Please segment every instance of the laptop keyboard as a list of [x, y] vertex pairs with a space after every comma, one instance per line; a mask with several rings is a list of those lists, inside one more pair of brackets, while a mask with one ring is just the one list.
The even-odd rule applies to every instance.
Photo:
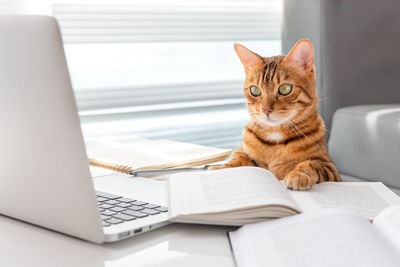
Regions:
[[119, 224], [125, 222], [147, 217], [169, 211], [168, 210], [167, 207], [163, 207], [157, 204], [149, 203], [120, 196], [98, 191], [96, 191], [96, 194], [101, 216], [103, 226], [106, 227], [113, 225]]

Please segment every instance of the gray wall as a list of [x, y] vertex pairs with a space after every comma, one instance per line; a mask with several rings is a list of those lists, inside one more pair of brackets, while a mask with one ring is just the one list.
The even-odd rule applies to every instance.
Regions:
[[[282, 53], [286, 55], [297, 41], [303, 38], [307, 38], [311, 40], [314, 46], [314, 50], [316, 73], [316, 84], [317, 88], [321, 88], [321, 82], [320, 67], [322, 62], [321, 51], [321, 16], [320, 7], [321, 1], [317, 0], [285, 0], [284, 3], [283, 19], [282, 24]], [[301, 16], [301, 14], [308, 14], [305, 16]], [[318, 97], [322, 99], [321, 95]]]
[[299, 39], [307, 37], [313, 42], [316, 56], [317, 86], [320, 99], [320, 111], [329, 129], [333, 112], [339, 107], [360, 104], [400, 103], [400, 1], [392, 0], [366, 0], [362, 1], [356, 0], [284, 0], [282, 43], [282, 53], [287, 53], [292, 45]]

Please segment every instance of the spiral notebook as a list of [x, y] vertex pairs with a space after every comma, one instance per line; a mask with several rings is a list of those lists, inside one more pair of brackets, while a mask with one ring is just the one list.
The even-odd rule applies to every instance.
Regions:
[[166, 140], [141, 140], [130, 143], [117, 142], [107, 145], [103, 144], [99, 146], [91, 145], [92, 149], [88, 151], [89, 160], [91, 165], [108, 169], [119, 172], [128, 174], [134, 171], [151, 169], [174, 168], [188, 166], [199, 166], [225, 160], [231, 154], [232, 150], [228, 149], [223, 149], [181, 142]]

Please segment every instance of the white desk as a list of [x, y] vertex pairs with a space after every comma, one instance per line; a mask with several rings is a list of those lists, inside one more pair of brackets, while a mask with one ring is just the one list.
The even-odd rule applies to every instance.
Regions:
[[204, 226], [183, 224], [173, 224], [117, 243], [101, 245], [94, 244], [41, 228], [5, 217], [0, 216], [0, 266], [15, 267], [29, 266], [33, 267], [62, 266], [86, 267], [155, 266], [188, 266], [192, 267], [199, 266], [234, 266], [233, 260], [226, 235], [227, 227]]

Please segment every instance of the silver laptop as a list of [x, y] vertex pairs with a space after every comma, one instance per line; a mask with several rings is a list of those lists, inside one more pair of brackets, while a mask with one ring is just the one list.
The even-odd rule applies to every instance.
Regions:
[[167, 189], [165, 183], [125, 175], [113, 174], [92, 179], [82, 134], [58, 25], [53, 18], [44, 16], [0, 16], [0, 123], [0, 214], [14, 218], [83, 239], [98, 243], [118, 241], [168, 224]]

